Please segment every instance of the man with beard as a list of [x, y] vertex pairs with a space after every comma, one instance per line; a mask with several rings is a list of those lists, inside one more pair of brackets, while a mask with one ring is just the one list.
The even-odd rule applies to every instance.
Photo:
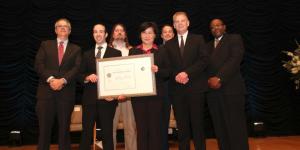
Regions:
[[[116, 150], [117, 138], [116, 139], [117, 131], [117, 126], [119, 122], [120, 117], [121, 115], [123, 119], [124, 130], [125, 146], [125, 150], [137, 150], [137, 146], [136, 139], [137, 138], [136, 127], [133, 111], [132, 107], [131, 100], [130, 98], [125, 98], [124, 100], [120, 101], [119, 102], [115, 112], [113, 128], [114, 148]], [[128, 56], [129, 52], [129, 50], [133, 47], [129, 44], [128, 40], [126, 30], [124, 25], [119, 23], [115, 24], [112, 30], [109, 43], [108, 45], [111, 47], [121, 51], [123, 57], [124, 56]]]

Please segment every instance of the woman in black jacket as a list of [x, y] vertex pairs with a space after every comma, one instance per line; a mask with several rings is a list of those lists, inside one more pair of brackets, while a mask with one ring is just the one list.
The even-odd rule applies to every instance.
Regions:
[[137, 144], [138, 150], [162, 150], [162, 118], [162, 109], [164, 94], [167, 92], [164, 85], [169, 75], [169, 72], [167, 68], [167, 60], [164, 56], [163, 48], [159, 50], [156, 44], [154, 44], [155, 38], [157, 34], [157, 25], [153, 22], [145, 22], [141, 24], [139, 32], [142, 43], [134, 49], [130, 50], [129, 55], [147, 54], [154, 53], [154, 64], [151, 69], [155, 73], [156, 79], [156, 83], [157, 95], [153, 96], [134, 97], [132, 100], [133, 109], [137, 128]]

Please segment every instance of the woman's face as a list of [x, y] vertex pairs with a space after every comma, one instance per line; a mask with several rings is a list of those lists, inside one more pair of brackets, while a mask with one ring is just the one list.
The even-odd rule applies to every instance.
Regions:
[[141, 39], [143, 44], [153, 44], [155, 39], [155, 35], [156, 36], [153, 28], [151, 27], [148, 28], [142, 32], [141, 33]]

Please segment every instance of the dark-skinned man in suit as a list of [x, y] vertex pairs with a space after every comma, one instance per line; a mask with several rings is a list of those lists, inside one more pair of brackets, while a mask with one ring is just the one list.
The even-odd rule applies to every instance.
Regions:
[[226, 34], [226, 26], [221, 19], [213, 19], [210, 24], [210, 28], [214, 39], [207, 44], [207, 48], [210, 54], [209, 64], [207, 69], [208, 75], [208, 81], [209, 90], [207, 94], [207, 102], [213, 122], [216, 135], [219, 147], [222, 150], [248, 150], [249, 148], [247, 139], [247, 135], [245, 113], [245, 98], [244, 96], [246, 92], [244, 81], [240, 72], [240, 64], [243, 58], [244, 50], [243, 42], [241, 36], [236, 34]]

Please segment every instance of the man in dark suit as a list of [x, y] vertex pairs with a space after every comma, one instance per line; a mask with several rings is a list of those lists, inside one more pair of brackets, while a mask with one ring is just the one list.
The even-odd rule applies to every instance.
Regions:
[[[168, 82], [167, 80], [164, 84], [164, 89], [165, 87], [166, 94], [164, 94], [162, 113], [163, 113], [162, 118], [162, 137], [163, 143], [162, 141], [163, 149], [164, 150], [168, 150], [169, 148], [168, 138], [169, 128], [170, 117], [171, 107], [171, 103], [168, 92]], [[159, 48], [160, 56], [164, 57], [162, 53], [164, 53], [164, 45], [167, 41], [171, 39], [175, 36], [173, 27], [171, 25], [167, 24], [166, 24], [162, 26], [161, 31], [161, 37], [163, 41], [162, 45]]]
[[39, 122], [39, 133], [38, 150], [49, 150], [51, 135], [51, 129], [56, 115], [58, 119], [59, 135], [59, 150], [71, 150], [69, 130], [71, 114], [74, 106], [75, 98], [76, 76], [79, 70], [81, 61], [81, 52], [80, 47], [69, 42], [68, 38], [71, 31], [71, 25], [69, 21], [63, 18], [55, 22], [55, 31], [57, 35], [57, 39], [42, 42], [35, 59], [35, 68], [39, 76], [39, 83], [37, 91], [37, 103], [36, 110]]
[[170, 87], [169, 90], [173, 106], [178, 129], [179, 150], [190, 150], [190, 139], [193, 137], [196, 150], [205, 149], [204, 122], [203, 124], [204, 111], [203, 113], [204, 105], [204, 93], [207, 89], [207, 81], [205, 77], [204, 71], [207, 66], [208, 60], [208, 55], [205, 46], [204, 40], [202, 36], [193, 34], [188, 32], [189, 20], [185, 12], [176, 12], [173, 16], [173, 25], [177, 32], [177, 36], [166, 42], [165, 47], [167, 55], [170, 65], [171, 75], [169, 83]]
[[239, 35], [233, 34], [225, 34], [226, 27], [221, 19], [213, 19], [210, 24], [211, 32], [214, 37], [214, 40], [210, 41], [207, 46], [210, 53], [210, 59], [208, 69], [208, 84], [210, 89], [207, 95], [207, 101], [214, 125], [215, 132], [218, 140], [219, 148], [222, 150], [249, 150], [248, 146], [245, 115], [245, 100], [244, 95], [246, 92], [244, 82], [240, 72], [240, 64], [242, 60], [244, 51], [243, 41]]
[[102, 24], [96, 24], [93, 28], [93, 36], [96, 43], [94, 47], [90, 50], [84, 53], [81, 67], [80, 72], [80, 80], [84, 85], [84, 90], [82, 99], [83, 111], [83, 128], [81, 140], [80, 145], [80, 150], [89, 150], [91, 142], [94, 124], [96, 119], [100, 120], [100, 125], [102, 130], [103, 136], [103, 150], [114, 150], [113, 139], [113, 121], [116, 107], [118, 102], [112, 98], [102, 99], [98, 100], [97, 91], [97, 85], [98, 77], [96, 73], [96, 59], [106, 58], [113, 57], [118, 57], [122, 56], [120, 51], [110, 47], [108, 45], [106, 42], [107, 34], [105, 26]]

